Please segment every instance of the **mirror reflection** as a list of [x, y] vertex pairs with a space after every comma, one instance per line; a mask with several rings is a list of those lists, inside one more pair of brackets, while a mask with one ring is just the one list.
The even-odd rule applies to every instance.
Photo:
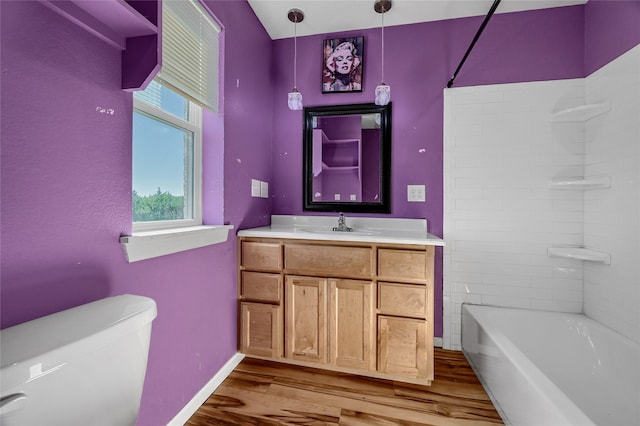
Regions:
[[389, 212], [390, 106], [377, 106], [373, 104], [352, 105], [305, 108], [305, 195], [305, 210], [356, 212]]

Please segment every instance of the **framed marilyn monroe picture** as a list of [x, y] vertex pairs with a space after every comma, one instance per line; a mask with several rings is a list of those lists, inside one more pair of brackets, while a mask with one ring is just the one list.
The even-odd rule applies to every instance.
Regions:
[[322, 93], [347, 92], [361, 92], [362, 88], [364, 52], [364, 37], [360, 37], [325, 39], [323, 42], [323, 61], [322, 84]]

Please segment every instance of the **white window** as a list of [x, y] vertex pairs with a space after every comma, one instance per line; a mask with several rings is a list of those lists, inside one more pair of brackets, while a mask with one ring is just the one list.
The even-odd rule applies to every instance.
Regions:
[[133, 139], [133, 232], [202, 225], [201, 185], [202, 153], [202, 106], [217, 112], [218, 90], [218, 40], [220, 27], [198, 0], [164, 0], [163, 5], [162, 45], [163, 66], [156, 78], [146, 89], [134, 94]]
[[153, 80], [144, 91], [134, 93], [133, 135], [133, 232], [180, 227], [202, 225], [202, 204], [201, 200], [202, 186], [202, 110], [199, 106]]
[[220, 27], [198, 0], [163, 0], [162, 48], [163, 66], [153, 82], [143, 91], [135, 93], [133, 120], [133, 234], [120, 237], [128, 262], [134, 262], [227, 241], [232, 225], [202, 225], [202, 175], [203, 107], [217, 113], [218, 107], [218, 47]]

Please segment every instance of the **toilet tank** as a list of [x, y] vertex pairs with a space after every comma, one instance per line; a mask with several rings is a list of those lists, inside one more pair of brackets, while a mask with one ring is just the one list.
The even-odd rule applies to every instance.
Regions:
[[100, 300], [17, 325], [0, 331], [0, 422], [1, 426], [62, 425], [66, 426], [123, 425], [134, 425], [137, 419], [146, 369], [152, 322], [158, 313], [154, 300], [141, 296], [121, 295]]

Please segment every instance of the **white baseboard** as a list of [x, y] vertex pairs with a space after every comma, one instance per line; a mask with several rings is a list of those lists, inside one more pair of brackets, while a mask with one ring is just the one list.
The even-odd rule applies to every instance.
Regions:
[[199, 408], [231, 373], [237, 365], [241, 362], [245, 354], [237, 353], [231, 357], [215, 375], [185, 406], [168, 424], [167, 426], [183, 426]]

